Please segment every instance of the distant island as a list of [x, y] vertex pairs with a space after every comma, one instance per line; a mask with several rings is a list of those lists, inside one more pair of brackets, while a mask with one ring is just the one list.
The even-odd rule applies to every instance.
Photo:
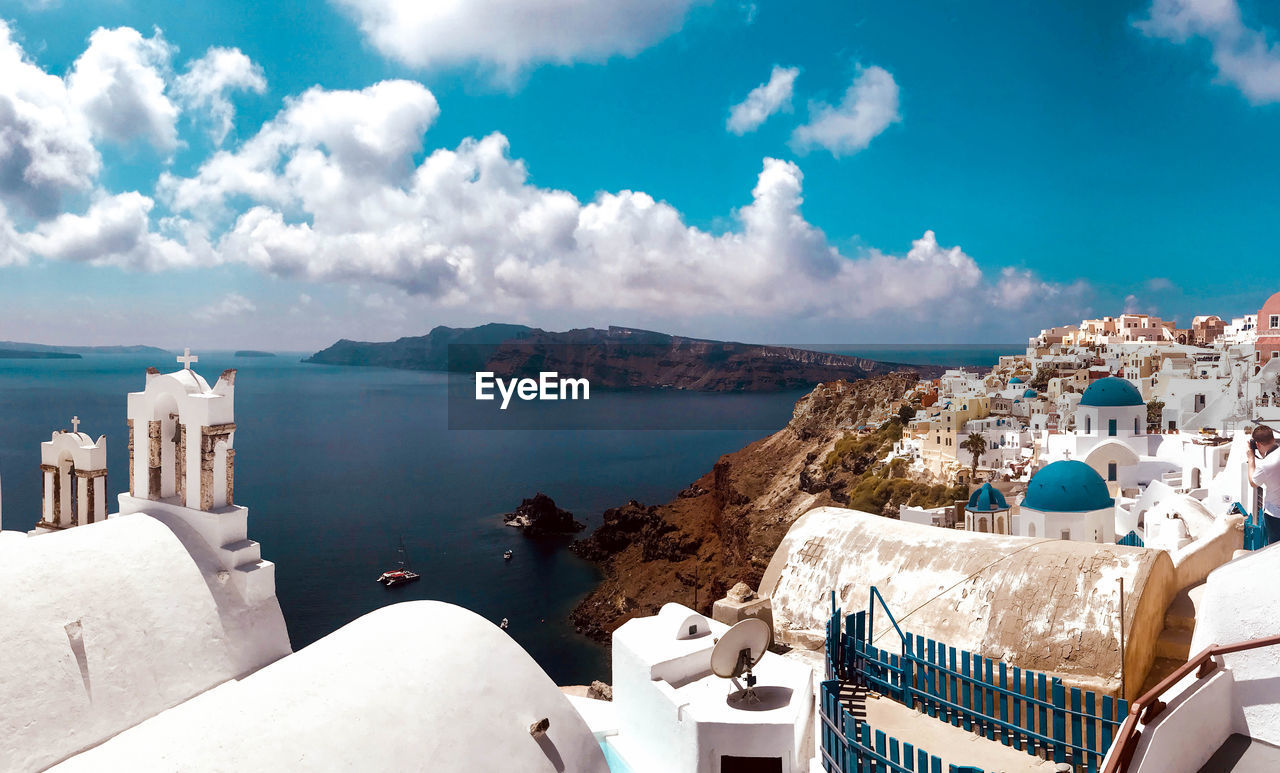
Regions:
[[545, 370], [589, 379], [593, 387], [608, 389], [666, 388], [711, 392], [762, 392], [809, 388], [819, 383], [857, 379], [898, 371], [913, 371], [923, 377], [936, 377], [945, 370], [939, 366], [901, 364], [789, 347], [696, 339], [624, 327], [589, 328], [555, 332], [511, 324], [489, 324], [471, 328], [436, 327], [425, 336], [405, 337], [392, 342], [373, 343], [342, 340], [302, 361], [306, 363], [459, 372], [493, 371], [499, 378], [532, 377]]
[[14, 351], [34, 353], [45, 353], [79, 355], [90, 354], [164, 354], [168, 351], [157, 347], [142, 345], [108, 346], [60, 346], [26, 343], [10, 341], [0, 341], [0, 348]]
[[80, 354], [61, 352], [12, 349], [5, 348], [0, 350], [0, 359], [83, 359]]
[[254, 350], [239, 350], [234, 353], [234, 357], [247, 358], [269, 358], [277, 356], [274, 353], [270, 352]]

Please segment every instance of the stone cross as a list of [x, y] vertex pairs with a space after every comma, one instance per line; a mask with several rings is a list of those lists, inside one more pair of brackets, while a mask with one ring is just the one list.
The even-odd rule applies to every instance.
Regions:
[[73, 416], [72, 422], [73, 429], [73, 433], [78, 433], [78, 428], [80, 421], [77, 416]]
[[176, 358], [179, 363], [183, 364], [185, 370], [191, 370], [191, 364], [198, 362], [198, 357], [191, 354], [190, 348], [186, 348], [184, 351], [184, 355]]

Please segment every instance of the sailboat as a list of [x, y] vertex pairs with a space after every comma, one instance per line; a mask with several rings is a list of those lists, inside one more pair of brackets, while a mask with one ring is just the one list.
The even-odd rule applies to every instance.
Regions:
[[384, 571], [377, 581], [389, 588], [409, 583], [419, 579], [420, 575], [409, 568], [407, 562], [407, 556], [402, 537], [398, 548], [399, 556], [399, 569]]

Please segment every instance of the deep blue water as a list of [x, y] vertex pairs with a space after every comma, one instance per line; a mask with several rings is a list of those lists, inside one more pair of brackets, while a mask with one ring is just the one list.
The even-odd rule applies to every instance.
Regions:
[[[624, 431], [598, 430], [448, 430], [448, 381], [445, 374], [300, 364], [296, 355], [262, 359], [234, 358], [228, 353], [202, 353], [197, 369], [211, 380], [225, 368], [237, 367], [236, 502], [250, 508], [249, 536], [262, 544], [263, 557], [277, 563], [277, 591], [296, 650], [371, 610], [401, 600], [428, 598], [458, 603], [490, 619], [510, 618], [510, 633], [562, 685], [609, 678], [606, 652], [568, 626], [567, 612], [598, 580], [597, 570], [556, 543], [527, 540], [499, 518], [537, 490], [545, 492], [593, 528], [604, 510], [634, 498], [647, 503], [663, 503], [711, 468], [716, 459], [786, 424], [797, 395], [712, 395], [675, 392], [593, 394], [589, 407], [596, 425], [637, 426], [637, 413], [667, 427], [693, 416], [737, 416], [733, 429]], [[114, 513], [114, 494], [127, 488], [126, 393], [143, 389], [145, 367], [175, 368], [171, 357], [120, 355], [68, 360], [0, 360], [0, 474], [3, 478], [3, 528], [27, 530], [37, 521], [40, 491], [39, 444], [78, 414], [83, 432], [108, 435], [110, 508]], [[396, 546], [402, 535], [421, 581], [398, 589], [386, 590], [373, 580], [396, 560]], [[508, 547], [516, 552], [511, 562], [501, 560]]]

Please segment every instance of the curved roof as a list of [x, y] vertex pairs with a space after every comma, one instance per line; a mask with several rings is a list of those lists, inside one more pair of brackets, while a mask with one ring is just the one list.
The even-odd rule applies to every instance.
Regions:
[[1023, 397], [1028, 398], [1034, 398], [1038, 397], [1038, 393], [1035, 389], [1028, 388], [1023, 392]]
[[971, 494], [965, 509], [972, 512], [990, 512], [1001, 511], [1010, 509], [1004, 496], [1000, 491], [987, 482]]
[[1013, 376], [1008, 383], [1012, 385], [1013, 384], [1020, 384], [1024, 382], [1019, 376]]
[[1110, 495], [1105, 481], [1094, 469], [1084, 462], [1077, 460], [1062, 460], [1051, 463], [1034, 474], [1029, 482], [1027, 491], [1021, 507], [1047, 512], [1086, 512], [1113, 507], [1115, 502]]
[[[1173, 588], [1173, 564], [1166, 552], [1118, 545], [985, 534], [909, 523], [846, 509], [823, 507], [811, 510], [794, 523], [772, 559], [759, 588], [771, 597], [775, 630], [780, 641], [821, 648], [831, 610], [831, 591], [846, 614], [867, 608], [870, 585], [878, 588], [903, 630], [1019, 666], [1070, 676], [1073, 682], [1113, 690], [1119, 688], [1119, 578], [1125, 578], [1125, 631], [1130, 649], [1128, 680], [1141, 682], [1146, 673], [1135, 643], [1158, 634]], [[895, 630], [877, 608], [873, 634], [879, 647], [898, 647]]]
[[[95, 771], [130, 768], [142, 759], [158, 770], [394, 770], [417, 768], [448, 773], [500, 771], [609, 773], [603, 752], [588, 726], [553, 681], [516, 642], [491, 622], [463, 608], [437, 601], [410, 601], [375, 610], [305, 648], [250, 675], [176, 707], [65, 762], [58, 770]], [[550, 723], [543, 738], [531, 738], [530, 727], [545, 717]]]
[[0, 617], [6, 629], [0, 640], [0, 746], [0, 770], [40, 770], [80, 750], [96, 744], [176, 704], [241, 674], [217, 605], [198, 566], [171, 530], [150, 516], [134, 514], [31, 538], [0, 540]]
[[1144, 402], [1139, 391], [1129, 380], [1113, 376], [1109, 376], [1094, 381], [1085, 391], [1079, 403], [1083, 406], [1105, 407], [1143, 406]]

